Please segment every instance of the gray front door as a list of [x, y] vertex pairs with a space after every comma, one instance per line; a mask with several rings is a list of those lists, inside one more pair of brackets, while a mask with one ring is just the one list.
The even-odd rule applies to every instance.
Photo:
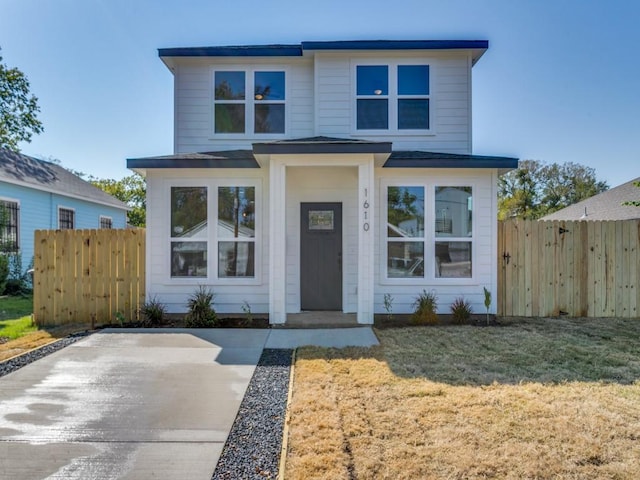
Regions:
[[301, 269], [300, 275], [301, 281], [301, 310], [342, 310], [342, 203], [301, 203], [301, 259], [300, 263]]

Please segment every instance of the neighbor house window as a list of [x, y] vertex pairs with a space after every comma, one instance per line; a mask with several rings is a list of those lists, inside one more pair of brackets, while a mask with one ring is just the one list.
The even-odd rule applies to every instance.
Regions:
[[237, 70], [235, 71], [214, 71], [214, 133], [219, 134], [285, 134], [285, 71], [269, 71]]
[[387, 257], [387, 278], [407, 278], [424, 277], [425, 238], [425, 217], [424, 212], [425, 190], [424, 186], [387, 186], [387, 218], [386, 235]]
[[0, 252], [5, 253], [18, 253], [19, 249], [19, 205], [17, 201], [4, 200], [0, 200]]
[[435, 278], [470, 278], [472, 274], [473, 208], [472, 186], [435, 186], [435, 214], [434, 237], [435, 245], [434, 254]]
[[112, 217], [100, 216], [100, 229], [112, 229]]
[[415, 65], [392, 64], [388, 65], [356, 65], [356, 130], [363, 130], [408, 131], [423, 130], [430, 130], [430, 74], [429, 65]]
[[62, 207], [58, 209], [58, 229], [75, 229], [75, 211], [72, 209], [62, 208]]
[[219, 186], [218, 191], [217, 233], [218, 251], [218, 278], [246, 277], [255, 278], [255, 186]]
[[200, 186], [192, 187], [171, 187], [170, 228], [170, 249], [171, 277], [175, 278], [186, 277], [207, 277], [208, 227], [208, 216], [207, 187]]

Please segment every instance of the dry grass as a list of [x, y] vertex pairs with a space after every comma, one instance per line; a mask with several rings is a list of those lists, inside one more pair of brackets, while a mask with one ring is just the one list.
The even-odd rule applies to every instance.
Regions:
[[30, 350], [40, 347], [53, 342], [70, 334], [81, 331], [87, 330], [91, 327], [88, 325], [69, 325], [67, 326], [51, 328], [46, 330], [40, 330], [28, 333], [15, 340], [11, 340], [5, 343], [0, 344], [0, 361], [25, 353]]
[[296, 365], [286, 468], [286, 479], [419, 479], [528, 478], [533, 479], [640, 478], [640, 320], [535, 320], [515, 319], [510, 326], [491, 328], [467, 327], [418, 327], [377, 331], [383, 346], [371, 349], [329, 349], [307, 348], [299, 350]]

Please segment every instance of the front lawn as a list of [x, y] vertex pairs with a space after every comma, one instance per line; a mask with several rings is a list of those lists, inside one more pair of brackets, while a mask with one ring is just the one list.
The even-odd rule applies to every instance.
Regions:
[[306, 348], [298, 350], [295, 368], [286, 469], [286, 479], [413, 479], [534, 478], [538, 479], [611, 478], [640, 478], [640, 320], [513, 319], [504, 327], [436, 327], [377, 330], [382, 346], [370, 349], [332, 349]]

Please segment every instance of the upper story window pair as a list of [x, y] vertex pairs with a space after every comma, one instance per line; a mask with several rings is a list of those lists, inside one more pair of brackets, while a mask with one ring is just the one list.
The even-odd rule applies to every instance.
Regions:
[[214, 76], [214, 130], [216, 134], [285, 134], [285, 71], [256, 71], [230, 70], [228, 71], [215, 71]]
[[357, 65], [356, 70], [356, 130], [375, 130], [400, 131], [417, 130], [422, 131], [430, 129], [430, 72], [429, 65]]

